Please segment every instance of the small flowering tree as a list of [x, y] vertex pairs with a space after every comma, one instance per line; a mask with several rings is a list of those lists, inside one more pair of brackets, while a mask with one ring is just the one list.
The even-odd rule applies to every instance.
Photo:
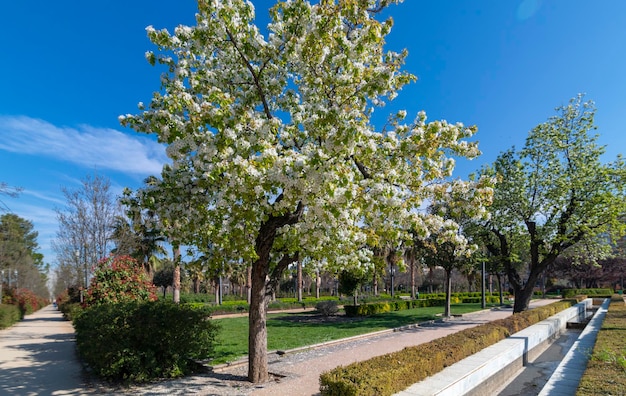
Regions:
[[117, 303], [135, 301], [157, 301], [156, 288], [149, 279], [140, 262], [128, 256], [111, 256], [99, 261], [85, 298], [85, 305], [90, 306], [111, 303]]
[[407, 53], [384, 50], [385, 38], [392, 28], [392, 20], [376, 20], [385, 7], [400, 0], [338, 0], [314, 3], [304, 0], [278, 2], [270, 11], [271, 20], [264, 35], [256, 25], [254, 7], [249, 0], [200, 0], [196, 27], [179, 26], [173, 33], [148, 27], [148, 36], [162, 53], [147, 53], [148, 62], [165, 65], [170, 72], [162, 76], [162, 92], [155, 93], [149, 106], [139, 105], [142, 114], [122, 116], [120, 122], [140, 132], [155, 134], [165, 144], [172, 163], [165, 166], [159, 180], [154, 180], [138, 193], [139, 201], [158, 214], [171, 241], [183, 244], [211, 247], [252, 270], [249, 324], [249, 380], [256, 383], [268, 380], [266, 310], [273, 286], [287, 267], [302, 257], [326, 262], [335, 269], [370, 267], [372, 252], [366, 247], [379, 245], [375, 239], [398, 240], [407, 237], [407, 229], [424, 236], [441, 227], [442, 219], [423, 213], [423, 203], [440, 199], [452, 190], [474, 194], [470, 207], [479, 213], [491, 191], [486, 185], [446, 182], [455, 166], [452, 156], [472, 158], [480, 154], [476, 144], [463, 140], [472, 136], [477, 129], [443, 121], [426, 122], [426, 114], [420, 113], [413, 122], [405, 123], [406, 110], [390, 115], [388, 127], [379, 131], [370, 120], [375, 109], [394, 99], [402, 87], [416, 78], [400, 69]]

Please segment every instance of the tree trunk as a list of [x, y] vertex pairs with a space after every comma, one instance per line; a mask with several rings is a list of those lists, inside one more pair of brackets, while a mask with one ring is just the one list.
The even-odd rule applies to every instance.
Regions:
[[249, 351], [248, 378], [250, 382], [257, 383], [261, 383], [266, 382], [269, 378], [267, 356], [267, 339], [266, 316], [267, 303], [266, 296], [266, 280], [268, 273], [269, 262], [265, 262], [259, 258], [253, 265], [251, 269], [251, 297], [249, 317]]
[[373, 280], [373, 288], [374, 296], [378, 296], [379, 295], [378, 290], [378, 278], [375, 272], [374, 271]]
[[247, 301], [249, 305], [251, 302], [252, 274], [252, 268], [253, 267], [249, 266], [246, 269], [246, 287]]
[[499, 271], [496, 275], [497, 280], [498, 284], [499, 294], [500, 306], [504, 305], [503, 287], [502, 276], [502, 275]]
[[411, 299], [416, 299], [417, 294], [416, 291], [415, 272], [415, 262], [413, 259], [410, 265], [410, 275], [411, 295]]
[[221, 281], [218, 276], [218, 278], [214, 281], [215, 285], [215, 289], [214, 291], [215, 297], [215, 301], [217, 305], [221, 305], [222, 304], [221, 297]]
[[173, 253], [174, 257], [174, 262], [173, 285], [173, 299], [174, 303], [179, 304], [180, 302], [181, 277], [180, 274], [180, 249], [178, 245], [174, 243], [174, 249]]
[[543, 266], [531, 264], [530, 272], [526, 283], [522, 287], [522, 284], [519, 280], [519, 276], [515, 270], [509, 270], [509, 280], [514, 291], [514, 297], [515, 299], [513, 312], [516, 313], [522, 312], [528, 309], [531, 300], [533, 295], [534, 289], [539, 277], [543, 271]]
[[411, 299], [416, 299], [416, 295], [415, 272], [415, 265], [416, 267], [415, 253], [413, 248], [407, 248], [405, 251], [405, 261], [408, 263], [410, 275], [410, 281]]
[[[297, 254], [294, 258], [284, 255], [280, 261], [273, 270], [270, 278], [270, 256], [278, 229], [286, 225], [296, 224], [305, 209], [300, 202], [295, 211], [279, 216], [271, 216], [261, 225], [255, 241], [255, 248], [258, 258], [253, 264], [250, 272], [251, 283], [250, 294], [251, 292], [249, 319], [249, 341], [248, 350], [249, 354], [248, 369], [248, 378], [251, 383], [265, 383], [269, 378], [267, 356], [267, 335], [266, 320], [267, 304], [274, 288], [272, 285], [276, 285], [285, 268], [298, 259]], [[278, 197], [276, 203], [280, 200], [282, 196]]]
[[201, 283], [199, 278], [197, 277], [195, 277], [193, 281], [193, 286], [195, 295], [200, 293], [200, 283]]
[[520, 288], [513, 285], [515, 299], [514, 303], [513, 312], [516, 313], [522, 312], [528, 309], [533, 293], [534, 286], [528, 283], [524, 287]]
[[445, 284], [446, 294], [446, 300], [444, 312], [444, 317], [448, 318], [449, 317], [451, 316], [451, 290], [452, 292], [451, 283], [452, 285], [451, 278], [451, 274], [452, 270], [446, 270], [448, 269], [445, 270], [446, 276]]
[[320, 290], [321, 280], [320, 273], [319, 269], [317, 270], [316, 271], [316, 299], [319, 299], [320, 297]]
[[302, 302], [303, 298], [303, 283], [302, 264], [301, 260], [297, 260], [297, 298], [298, 302]]

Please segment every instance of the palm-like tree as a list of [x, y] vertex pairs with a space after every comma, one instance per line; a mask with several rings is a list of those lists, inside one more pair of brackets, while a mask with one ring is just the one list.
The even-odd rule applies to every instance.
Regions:
[[160, 265], [160, 261], [159, 256], [167, 255], [163, 244], [166, 240], [160, 229], [157, 217], [152, 211], [135, 211], [129, 210], [127, 214], [128, 217], [118, 216], [116, 220], [112, 237], [115, 242], [116, 246], [113, 252], [118, 255], [128, 255], [136, 259], [141, 262], [147, 274], [151, 277]]

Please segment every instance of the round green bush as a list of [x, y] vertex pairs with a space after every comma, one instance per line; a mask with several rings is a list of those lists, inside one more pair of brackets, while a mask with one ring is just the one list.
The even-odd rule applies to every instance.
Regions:
[[177, 377], [193, 373], [198, 368], [193, 359], [206, 359], [211, 357], [218, 328], [217, 324], [208, 318], [210, 313], [206, 309], [175, 304], [171, 302], [131, 302], [97, 305], [86, 309], [82, 314], [74, 319], [77, 346], [80, 355], [96, 374], [106, 379], [122, 381], [143, 382], [155, 379]]

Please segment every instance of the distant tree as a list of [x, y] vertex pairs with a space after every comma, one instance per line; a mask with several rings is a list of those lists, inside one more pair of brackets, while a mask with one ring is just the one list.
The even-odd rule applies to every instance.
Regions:
[[415, 241], [416, 252], [422, 257], [427, 266], [432, 267], [438, 267], [443, 269], [445, 273], [445, 279], [444, 290], [446, 294], [446, 301], [444, 311], [444, 317], [449, 317], [451, 313], [452, 277], [453, 270], [463, 268], [471, 265], [470, 260], [472, 249], [465, 238], [462, 234], [458, 224], [449, 219], [440, 230], [432, 233], [426, 238], [422, 238]]
[[[597, 135], [590, 135], [597, 128], [594, 124], [595, 108], [593, 102], [583, 102], [583, 96], [579, 95], [567, 105], [557, 108], [557, 115], [537, 126], [530, 132], [523, 149], [519, 151], [509, 150], [499, 156], [491, 168], [484, 169], [484, 174], [496, 177], [498, 181], [491, 210], [491, 219], [485, 227], [496, 236], [495, 255], [501, 258], [507, 276], [515, 295], [514, 312], [521, 312], [527, 309], [535, 287], [546, 268], [567, 250], [580, 243], [589, 243], [600, 235], [620, 236], [624, 230], [624, 224], [619, 221], [626, 210], [626, 167], [621, 157], [610, 163], [601, 163], [601, 156], [605, 149], [597, 145]], [[513, 246], [518, 239], [525, 239], [528, 244], [526, 250], [528, 258], [524, 267], [516, 266]], [[599, 257], [587, 257], [593, 261]]]
[[[89, 278], [92, 268], [102, 258], [106, 257], [113, 248], [112, 236], [117, 219], [120, 215], [120, 208], [111, 191], [109, 180], [103, 176], [96, 175], [83, 178], [81, 187], [75, 189], [61, 188], [66, 201], [66, 206], [56, 210], [59, 226], [56, 239], [53, 243], [53, 247], [57, 254], [57, 260], [65, 273], [71, 269], [72, 282], [76, 285], [85, 285], [85, 281]], [[68, 281], [57, 276], [57, 280]]]
[[358, 269], [354, 268], [349, 270], [345, 269], [340, 272], [338, 276], [339, 282], [339, 292], [353, 297], [353, 304], [358, 306], [358, 291], [361, 286], [367, 279], [364, 273]]
[[163, 287], [163, 295], [165, 298], [167, 288], [173, 286], [174, 268], [173, 264], [167, 264], [155, 272], [153, 276], [153, 284], [158, 287]]
[[46, 298], [50, 296], [46, 286], [48, 266], [44, 264], [42, 254], [38, 252], [39, 246], [37, 240], [38, 232], [34, 231], [33, 223], [12, 213], [7, 213], [0, 216], [0, 269], [4, 274], [4, 279], [0, 276], [0, 282], [6, 280], [8, 285], [10, 280], [21, 289], [28, 289], [36, 294]]
[[[166, 242], [166, 237], [162, 231], [161, 224], [156, 213], [152, 210], [142, 208], [137, 198], [130, 189], [125, 189], [121, 201], [126, 207], [126, 216], [118, 216], [113, 234], [113, 238], [116, 244], [116, 251], [120, 254], [127, 254], [135, 258], [142, 263], [150, 278], [158, 266], [160, 257], [166, 256], [166, 251], [163, 244]], [[145, 182], [149, 183], [152, 178], [148, 178]]]

